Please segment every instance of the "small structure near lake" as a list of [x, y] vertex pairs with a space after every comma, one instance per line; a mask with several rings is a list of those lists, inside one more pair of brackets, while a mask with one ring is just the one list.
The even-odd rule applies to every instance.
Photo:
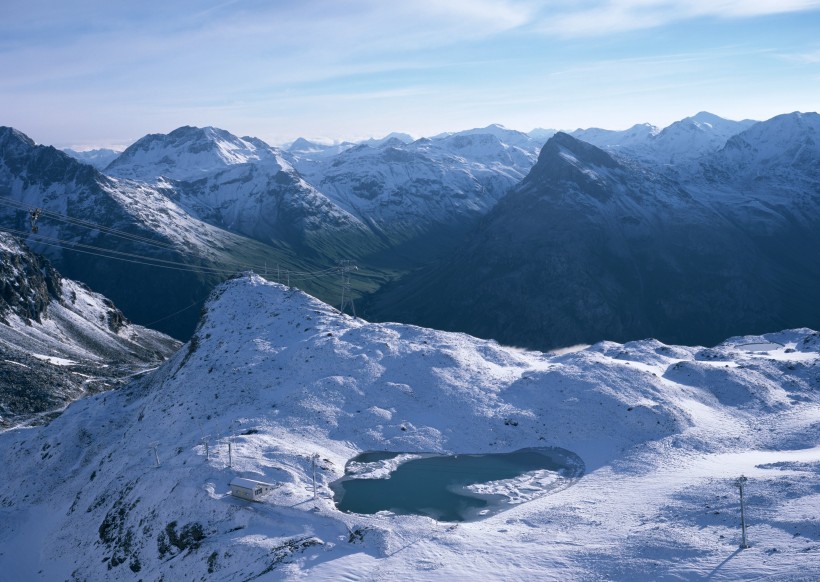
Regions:
[[233, 496], [252, 501], [259, 501], [276, 487], [272, 484], [245, 478], [237, 477], [230, 482], [231, 494]]

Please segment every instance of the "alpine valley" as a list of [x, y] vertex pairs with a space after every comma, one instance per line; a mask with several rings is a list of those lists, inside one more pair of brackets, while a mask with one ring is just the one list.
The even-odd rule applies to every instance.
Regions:
[[[644, 123], [623, 131], [599, 129], [513, 131], [498, 125], [416, 139], [406, 134], [328, 145], [301, 138], [282, 148], [213, 127], [181, 127], [167, 134], [148, 134], [124, 150], [64, 151], [36, 143], [16, 128], [0, 127], [0, 509], [0, 578], [12, 580], [218, 580], [549, 579], [572, 580], [820, 580], [820, 333], [820, 153], [820, 115], [794, 112], [763, 121], [731, 121], [702, 111], [662, 129]], [[429, 506], [413, 512], [396, 503], [354, 513], [338, 507], [350, 484], [396, 489], [400, 474], [421, 462], [479, 463], [511, 453], [549, 458], [551, 464], [499, 476], [485, 468], [477, 478], [452, 465], [438, 495], [454, 505], [448, 513]], [[737, 484], [746, 486], [745, 527], [741, 531]], [[249, 501], [234, 489], [251, 483]]]

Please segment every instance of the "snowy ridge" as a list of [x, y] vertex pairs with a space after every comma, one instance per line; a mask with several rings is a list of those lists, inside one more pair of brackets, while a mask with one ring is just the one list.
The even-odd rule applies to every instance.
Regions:
[[573, 136], [610, 152], [638, 159], [648, 163], [664, 165], [684, 164], [700, 159], [721, 149], [731, 137], [747, 129], [756, 123], [750, 120], [738, 121], [728, 120], [707, 112], [702, 112], [673, 123], [662, 130], [650, 124], [639, 124], [622, 131], [614, 131], [595, 128], [570, 132]]
[[815, 178], [820, 177], [817, 167], [817, 161], [820, 156], [820, 116], [816, 113], [795, 113], [781, 115], [755, 125], [731, 138], [719, 152], [710, 161], [715, 165], [721, 166], [730, 172], [740, 172], [746, 176], [769, 178], [774, 177], [788, 177], [796, 172], [808, 170]]
[[524, 134], [495, 125], [408, 142], [395, 136], [353, 147], [333, 157], [313, 158], [302, 156], [295, 161], [296, 166], [314, 186], [340, 207], [398, 240], [407, 239], [414, 234], [422, 234], [434, 224], [469, 225], [477, 217], [486, 213], [512, 186], [523, 178], [535, 162], [541, 143]]
[[[304, 294], [246, 275], [215, 290], [194, 340], [156, 372], [125, 389], [76, 402], [47, 427], [0, 434], [0, 456], [9, 473], [0, 484], [0, 555], [1, 571], [18, 580], [40, 573], [50, 579], [157, 579], [183, 570], [188, 576], [240, 580], [262, 576], [319, 580], [403, 577], [415, 579], [491, 578], [632, 579], [644, 577], [685, 579], [758, 577], [773, 573], [786, 578], [819, 575], [820, 529], [813, 518], [819, 497], [820, 336], [806, 329], [729, 340], [714, 348], [668, 346], [652, 340], [619, 344], [607, 342], [561, 356], [512, 349], [467, 336], [396, 324], [372, 324], [350, 318]], [[582, 456], [588, 472], [573, 487], [529, 501], [485, 520], [456, 526], [417, 516], [343, 514], [328, 497], [327, 483], [341, 476], [346, 460], [365, 450], [474, 453], [558, 445]], [[733, 481], [741, 472], [750, 477], [747, 513], [752, 548], [734, 556], [739, 537]], [[235, 475], [278, 484], [261, 505], [230, 498], [227, 484]], [[310, 454], [319, 453], [319, 498], [312, 502]], [[746, 351], [741, 345], [769, 341], [783, 346], [765, 353]], [[230, 469], [225, 434], [235, 433]]]
[[275, 149], [262, 142], [251, 138], [239, 138], [224, 130], [212, 127], [201, 128], [186, 126], [177, 129], [168, 134], [149, 134], [130, 146], [105, 169], [106, 173], [113, 176], [151, 182], [162, 176], [176, 180], [192, 181], [227, 166], [253, 163], [268, 166], [274, 172], [288, 166], [282, 160]]
[[226, 131], [212, 127], [198, 128], [185, 126], [165, 135], [158, 134], [146, 136], [131, 146], [105, 170], [110, 175], [144, 183], [161, 189], [165, 196], [172, 199], [192, 217], [223, 229], [245, 235], [263, 242], [279, 241], [291, 244], [302, 242], [311, 233], [319, 233], [323, 236], [367, 236], [366, 226], [356, 218], [338, 207], [304, 180], [279, 151], [256, 138], [239, 138]]

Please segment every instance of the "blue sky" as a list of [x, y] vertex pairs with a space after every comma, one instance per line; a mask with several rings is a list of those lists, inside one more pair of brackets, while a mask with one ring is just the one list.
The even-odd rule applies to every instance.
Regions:
[[168, 132], [181, 125], [211, 125], [278, 144], [303, 136], [310, 138], [355, 139], [402, 131], [420, 136], [499, 123], [515, 129], [597, 127], [621, 129], [642, 121], [662, 126], [705, 109], [730, 119], [765, 119], [787, 111], [817, 111], [820, 92], [820, 0], [334, 0], [175, 0], [132, 2], [89, 0], [0, 0], [0, 124], [16, 127], [40, 143], [85, 148], [96, 146], [121, 148], [147, 133]]

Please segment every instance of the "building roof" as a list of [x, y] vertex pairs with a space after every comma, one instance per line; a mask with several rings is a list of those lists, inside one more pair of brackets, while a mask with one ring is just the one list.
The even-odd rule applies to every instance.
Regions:
[[231, 486], [241, 488], [248, 489], [252, 490], [260, 486], [267, 487], [273, 487], [272, 484], [240, 477], [234, 477], [230, 483]]

